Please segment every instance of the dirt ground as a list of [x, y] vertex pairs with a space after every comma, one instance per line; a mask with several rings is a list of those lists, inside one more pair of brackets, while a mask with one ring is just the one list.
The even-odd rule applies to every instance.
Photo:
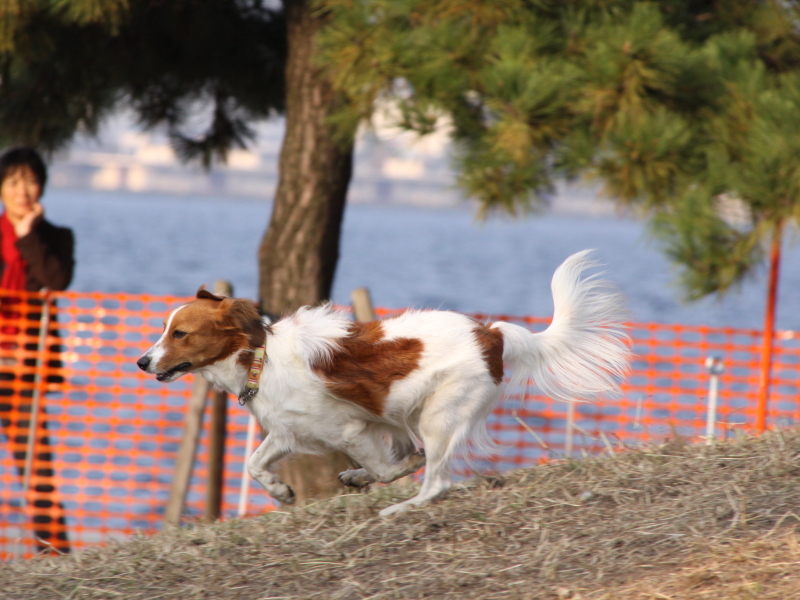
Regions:
[[146, 599], [415, 599], [419, 598], [600, 600], [659, 599], [800, 599], [800, 538], [795, 530], [800, 519], [800, 430], [783, 431], [711, 445], [690, 446], [678, 439], [659, 447], [576, 461], [559, 461], [494, 477], [481, 477], [458, 486], [441, 502], [387, 520], [376, 515], [381, 508], [414, 494], [412, 487], [388, 486], [250, 518], [211, 525], [198, 525], [137, 538], [123, 544], [85, 550], [74, 555], [8, 563], [0, 567], [0, 598], [53, 600]]

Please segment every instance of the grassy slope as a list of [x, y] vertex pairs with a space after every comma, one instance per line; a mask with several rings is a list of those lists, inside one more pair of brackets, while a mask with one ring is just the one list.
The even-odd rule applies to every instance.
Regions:
[[786, 431], [721, 444], [714, 448], [671, 443], [659, 448], [576, 462], [558, 462], [505, 475], [502, 479], [483, 478], [458, 487], [442, 502], [387, 520], [376, 516], [379, 509], [412, 493], [412, 489], [390, 486], [368, 493], [343, 496], [308, 506], [220, 524], [175, 530], [65, 557], [13, 563], [0, 567], [0, 597], [18, 599], [229, 599], [494, 598], [613, 599], [654, 598], [800, 598], [800, 543], [793, 526], [800, 520], [800, 431]]

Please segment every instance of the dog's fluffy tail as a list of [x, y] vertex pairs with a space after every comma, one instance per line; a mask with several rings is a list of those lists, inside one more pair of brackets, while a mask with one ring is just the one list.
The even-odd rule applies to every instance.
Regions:
[[627, 372], [630, 358], [630, 340], [623, 322], [626, 316], [621, 295], [614, 285], [596, 275], [582, 278], [583, 271], [596, 264], [589, 258], [590, 250], [586, 250], [568, 257], [554, 273], [551, 286], [554, 303], [554, 313], [552, 323], [544, 332], [534, 334], [522, 327], [502, 321], [492, 325], [502, 332], [504, 343], [503, 359], [512, 369], [511, 386], [516, 387], [531, 377], [543, 393], [557, 400], [589, 400], [601, 395], [617, 392], [619, 381]]

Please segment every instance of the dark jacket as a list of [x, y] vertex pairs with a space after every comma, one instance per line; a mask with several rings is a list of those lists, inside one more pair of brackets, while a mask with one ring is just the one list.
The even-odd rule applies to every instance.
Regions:
[[[56, 291], [65, 290], [71, 282], [75, 266], [74, 255], [74, 236], [72, 230], [54, 225], [43, 218], [29, 233], [18, 240], [16, 244], [23, 258], [27, 261], [28, 265], [25, 289], [29, 291], [38, 291], [44, 288]], [[5, 266], [0, 258], [0, 277]]]
[[[25, 290], [34, 292], [45, 288], [55, 291], [62, 291], [70, 284], [74, 270], [74, 235], [70, 229], [55, 226], [47, 220], [41, 219], [28, 234], [17, 240], [16, 245], [27, 265]], [[20, 309], [27, 314], [28, 323], [39, 321], [42, 315], [42, 300], [38, 298], [29, 298], [24, 303], [28, 308], [21, 308], [16, 298], [3, 295], [0, 299], [0, 320], [18, 318]], [[62, 366], [59, 356], [62, 347], [56, 342], [49, 349], [56, 356], [48, 362], [48, 366], [56, 370]], [[53, 325], [49, 328], [51, 336], [57, 340], [59, 336], [54, 302], [51, 302], [50, 318]], [[37, 338], [39, 334], [39, 327], [26, 327], [26, 333], [32, 338]], [[48, 382], [54, 383], [63, 381], [61, 374], [52, 374], [47, 377]], [[25, 350], [36, 351], [38, 345], [34, 343], [25, 343]], [[36, 359], [30, 357], [23, 360], [24, 365], [31, 366], [36, 364]], [[22, 381], [33, 381], [33, 374], [22, 375]], [[0, 277], [5, 266], [0, 257]], [[0, 382], [5, 378], [0, 373]]]

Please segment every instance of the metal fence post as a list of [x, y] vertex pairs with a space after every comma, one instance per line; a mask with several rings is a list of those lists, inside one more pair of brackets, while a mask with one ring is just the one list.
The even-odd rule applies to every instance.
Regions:
[[569, 400], [567, 408], [567, 415], [565, 449], [565, 454], [567, 458], [572, 458], [574, 440], [575, 418], [575, 401]]
[[254, 452], [256, 433], [257, 435], [258, 424], [254, 416], [250, 414], [248, 421], [244, 457], [242, 468], [242, 476], [240, 490], [240, 495], [237, 514], [240, 518], [246, 516], [248, 504], [250, 487], [250, 476], [247, 467], [247, 463], [250, 456]]
[[713, 356], [707, 356], [705, 363], [705, 367], [709, 375], [709, 385], [708, 400], [706, 422], [706, 444], [713, 444], [715, 437], [715, 431], [719, 384], [719, 377], [724, 371], [724, 364], [721, 358]]

